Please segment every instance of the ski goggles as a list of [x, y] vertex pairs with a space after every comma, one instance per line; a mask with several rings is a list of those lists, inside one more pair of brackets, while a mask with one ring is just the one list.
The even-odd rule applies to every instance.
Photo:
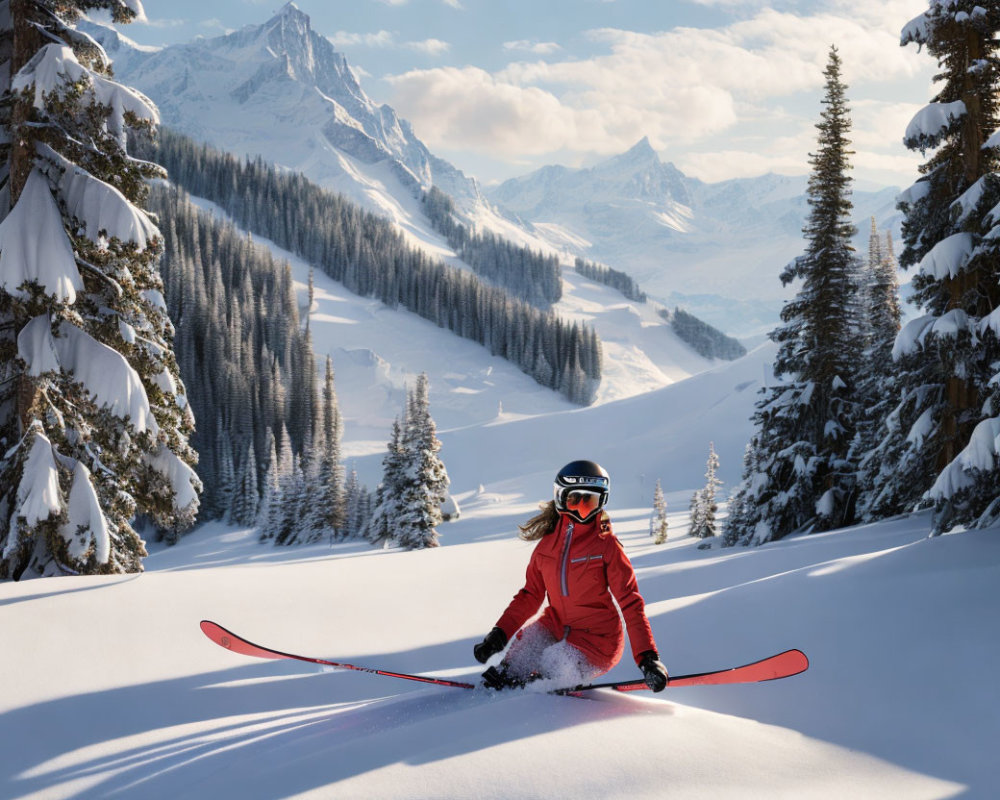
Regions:
[[592, 490], [581, 488], [572, 488], [560, 487], [556, 485], [555, 500], [556, 509], [561, 513], [566, 513], [580, 522], [586, 522], [607, 502], [607, 492], [600, 490]]
[[600, 492], [580, 489], [574, 489], [567, 492], [565, 495], [564, 503], [567, 510], [574, 511], [583, 519], [587, 518], [603, 505], [604, 493]]

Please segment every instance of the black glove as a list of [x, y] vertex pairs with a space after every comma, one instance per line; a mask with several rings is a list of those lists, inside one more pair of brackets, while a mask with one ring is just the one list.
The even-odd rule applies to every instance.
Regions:
[[503, 630], [498, 627], [494, 627], [486, 636], [481, 643], [474, 645], [474, 656], [478, 662], [485, 663], [489, 658], [503, 650], [507, 643], [507, 637]]
[[639, 667], [643, 674], [645, 682], [651, 691], [656, 692], [662, 691], [666, 688], [668, 681], [668, 672], [665, 666], [659, 660], [658, 652], [650, 650], [640, 654]]

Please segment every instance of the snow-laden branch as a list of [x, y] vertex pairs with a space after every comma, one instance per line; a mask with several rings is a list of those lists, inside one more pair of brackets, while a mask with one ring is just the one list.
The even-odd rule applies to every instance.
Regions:
[[1000, 418], [991, 418], [980, 422], [973, 431], [969, 443], [958, 455], [939, 475], [929, 491], [929, 496], [936, 501], [947, 500], [963, 490], [973, 487], [977, 482], [970, 472], [990, 473], [996, 470], [1000, 459]]
[[161, 233], [144, 212], [128, 200], [118, 189], [99, 179], [63, 156], [47, 144], [39, 143], [36, 149], [42, 158], [40, 167], [56, 185], [66, 205], [68, 214], [83, 223], [86, 237], [99, 244], [103, 235], [123, 241], [135, 243], [139, 250], [145, 250], [150, 241], [161, 237]]
[[947, 237], [938, 242], [920, 261], [919, 268], [922, 273], [934, 277], [937, 281], [955, 277], [967, 267], [972, 257], [974, 249], [974, 238], [972, 234], [967, 232], [961, 232]]
[[18, 355], [28, 366], [28, 375], [36, 376], [61, 370], [73, 376], [91, 395], [97, 404], [121, 419], [128, 419], [139, 433], [149, 432], [155, 436], [160, 431], [152, 413], [147, 395], [138, 374], [121, 354], [98, 341], [76, 326], [65, 321], [61, 322], [58, 336], [53, 335], [48, 315], [43, 315], [30, 320], [18, 336]]
[[964, 101], [959, 100], [948, 103], [931, 103], [917, 112], [908, 125], [904, 135], [904, 144], [910, 148], [918, 148], [923, 150], [936, 146], [943, 136], [952, 128], [955, 123], [967, 114], [967, 109]]
[[[32, 445], [24, 464], [21, 481], [18, 487], [13, 518], [24, 517], [26, 526], [31, 527], [60, 513], [64, 508], [59, 490], [57, 469], [50, 440], [43, 433], [40, 424], [36, 423], [30, 432], [32, 439]], [[18, 545], [18, 537], [10, 536], [7, 548]], [[10, 557], [10, 553], [4, 552], [4, 558]]]
[[923, 199], [930, 193], [931, 187], [931, 182], [925, 178], [917, 181], [908, 188], [897, 195], [895, 199], [897, 205], [906, 205], [911, 206]]
[[902, 28], [900, 42], [902, 47], [912, 42], [918, 44], [918, 48], [927, 43], [930, 33], [932, 22], [926, 11], [911, 20]]
[[157, 472], [166, 477], [170, 483], [174, 493], [173, 507], [180, 512], [196, 509], [199, 502], [198, 493], [202, 486], [201, 482], [194, 470], [162, 442], [154, 455], [144, 454], [143, 458], [146, 463]]
[[892, 354], [893, 361], [912, 354], [925, 347], [928, 337], [956, 338], [963, 333], [970, 335], [974, 341], [978, 339], [979, 323], [961, 309], [953, 309], [940, 316], [926, 315], [910, 321], [901, 329], [896, 338]]
[[139, 92], [93, 72], [80, 63], [69, 46], [57, 44], [48, 44], [41, 48], [12, 79], [11, 88], [16, 92], [34, 88], [33, 104], [37, 108], [44, 109], [44, 96], [69, 85], [82, 82], [89, 87], [87, 91], [96, 102], [112, 109], [107, 123], [110, 132], [124, 142], [124, 114], [129, 111], [138, 118], [156, 124], [160, 121], [154, 103]]
[[92, 482], [91, 473], [83, 463], [78, 461], [75, 467], [67, 507], [67, 520], [60, 528], [60, 533], [67, 543], [69, 553], [75, 560], [83, 560], [92, 547], [97, 563], [108, 563], [111, 549], [108, 525]]
[[32, 170], [15, 206], [0, 224], [0, 287], [15, 297], [25, 299], [28, 295], [19, 288], [25, 282], [36, 282], [47, 295], [70, 304], [75, 303], [76, 295], [83, 287], [70, 241], [64, 229], [61, 214], [44, 176], [36, 170]]
[[988, 188], [988, 183], [998, 177], [997, 173], [988, 173], [981, 177], [958, 198], [952, 204], [950, 208], [952, 213], [957, 215], [954, 223], [961, 225], [976, 209]]

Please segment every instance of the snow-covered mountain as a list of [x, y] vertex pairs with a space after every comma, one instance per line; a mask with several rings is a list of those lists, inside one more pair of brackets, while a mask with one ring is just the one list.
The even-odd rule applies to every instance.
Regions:
[[[773, 328], [782, 300], [790, 295], [776, 278], [785, 264], [802, 250], [801, 227], [806, 213], [805, 178], [771, 175], [706, 184], [661, 161], [646, 138], [625, 153], [585, 170], [551, 166], [486, 191], [448, 162], [433, 155], [391, 107], [374, 103], [366, 94], [347, 61], [292, 2], [262, 24], [250, 25], [230, 34], [162, 48], [140, 47], [112, 28], [87, 21], [81, 25], [107, 48], [119, 78], [147, 94], [158, 105], [164, 124], [236, 154], [259, 155], [346, 196], [394, 222], [411, 242], [441, 259], [457, 264], [453, 251], [428, 222], [417, 196], [433, 184], [454, 198], [458, 213], [469, 223], [535, 249], [584, 256], [631, 274], [653, 298], [682, 306], [729, 334], [750, 335]], [[874, 214], [881, 227], [898, 228], [893, 189], [855, 193], [860, 248], [867, 248], [868, 218]]]
[[[585, 169], [551, 166], [504, 183], [488, 191], [490, 199], [520, 216], [557, 246], [624, 271], [633, 276], [649, 294], [672, 304], [677, 302], [728, 333], [744, 335], [772, 327], [783, 299], [790, 296], [777, 277], [787, 262], [803, 251], [801, 230], [808, 208], [805, 196], [806, 178], [771, 175], [709, 184], [683, 174], [675, 165], [663, 162], [645, 137], [627, 152]], [[874, 215], [881, 229], [890, 228], [898, 235], [899, 217], [894, 207], [896, 188], [872, 192], [854, 192], [855, 215], [859, 231], [857, 246], [866, 253], [870, 217]]]
[[493, 220], [489, 227], [511, 233], [517, 230], [483, 199], [477, 182], [441, 158], [434, 156], [390, 106], [376, 104], [366, 94], [344, 56], [323, 36], [312, 29], [309, 17], [290, 1], [264, 24], [248, 25], [230, 34], [162, 48], [140, 47], [110, 26], [84, 20], [80, 26], [102, 43], [113, 61], [117, 78], [147, 94], [158, 106], [163, 124], [238, 155], [260, 156], [285, 168], [304, 173], [313, 181], [348, 197], [368, 209], [395, 221], [411, 241], [442, 257], [450, 250], [430, 227], [417, 198], [433, 184], [453, 197], [467, 218]]

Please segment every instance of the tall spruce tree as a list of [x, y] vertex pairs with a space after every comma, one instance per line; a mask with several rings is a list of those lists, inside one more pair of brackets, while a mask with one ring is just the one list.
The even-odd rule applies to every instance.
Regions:
[[664, 497], [660, 480], [658, 479], [654, 490], [653, 509], [653, 513], [650, 519], [650, 534], [653, 538], [654, 544], [662, 544], [667, 541], [668, 533], [667, 504]]
[[902, 30], [901, 44], [916, 43], [937, 61], [939, 92], [909, 123], [904, 141], [909, 148], [932, 154], [920, 169], [923, 176], [899, 198], [904, 215], [902, 265], [919, 267], [913, 279], [913, 298], [923, 313], [900, 331], [895, 348], [899, 377], [899, 397], [871, 459], [878, 465], [881, 488], [871, 505], [871, 517], [895, 514], [929, 502], [936, 506], [934, 527], [940, 531], [958, 523], [975, 524], [998, 497], [996, 474], [998, 445], [992, 431], [1000, 430], [995, 384], [991, 384], [1000, 356], [997, 311], [1000, 306], [1000, 245], [997, 208], [1000, 198], [1000, 137], [996, 136], [998, 109], [1000, 6], [963, 0], [936, 1]]
[[111, 79], [111, 67], [103, 50], [72, 26], [87, 10], [107, 8], [116, 22], [127, 23], [143, 10], [138, 0], [10, 0], [0, 16], [0, 47], [7, 56], [0, 83], [0, 219], [0, 453], [0, 578], [72, 572], [110, 573], [139, 571], [146, 549], [132, 523], [139, 517], [172, 536], [194, 522], [201, 484], [192, 467], [197, 457], [187, 443], [193, 422], [172, 348], [173, 329], [167, 316], [158, 269], [162, 235], [143, 210], [147, 178], [163, 176], [162, 169], [130, 157], [125, 145], [129, 130], [148, 135], [159, 118], [148, 99]]
[[364, 537], [374, 544], [386, 546], [394, 540], [401, 508], [400, 504], [404, 483], [406, 466], [405, 453], [403, 447], [403, 433], [406, 420], [401, 423], [398, 417], [394, 422], [386, 453], [383, 457], [383, 477], [376, 489], [372, 510], [363, 533]]
[[900, 329], [901, 313], [896, 261], [893, 250], [891, 233], [887, 232], [884, 241], [873, 216], [869, 247], [869, 256], [864, 275], [865, 307], [865, 348], [861, 358], [857, 390], [859, 411], [856, 435], [852, 447], [852, 461], [858, 464], [858, 493], [857, 516], [869, 521], [887, 476], [880, 474], [882, 466], [873, 451], [884, 434], [884, 426], [898, 399], [898, 378], [892, 356], [895, 341]]
[[786, 267], [781, 276], [782, 282], [803, 281], [798, 293], [782, 310], [783, 325], [769, 335], [780, 346], [773, 369], [782, 382], [764, 391], [754, 414], [753, 462], [744, 463], [744, 480], [728, 522], [727, 542], [763, 543], [799, 530], [825, 530], [849, 523], [853, 517], [854, 472], [847, 456], [854, 429], [853, 377], [857, 355], [856, 255], [850, 241], [853, 236], [849, 147], [850, 116], [839, 54], [833, 46], [824, 74], [826, 80], [816, 153], [809, 158], [812, 167], [807, 194], [810, 211], [804, 230], [807, 251]]
[[429, 383], [426, 373], [421, 373], [408, 399], [407, 424], [403, 433], [402, 446], [406, 465], [403, 475], [395, 539], [405, 549], [418, 549], [437, 546], [439, 536], [436, 529], [442, 522], [441, 506], [447, 498], [449, 479], [444, 464], [439, 455], [441, 444], [436, 435], [436, 426], [429, 409]]
[[706, 464], [706, 485], [694, 494], [691, 504], [692, 511], [689, 535], [699, 538], [713, 537], [718, 535], [716, 516], [718, 509], [716, 496], [721, 483], [717, 476], [719, 460], [714, 448], [714, 443], [710, 443], [710, 449]]
[[318, 501], [324, 526], [331, 531], [341, 531], [345, 528], [346, 512], [346, 495], [344, 483], [344, 468], [341, 462], [341, 445], [343, 424], [334, 383], [334, 372], [331, 358], [327, 356], [322, 396], [321, 445], [318, 474]]

